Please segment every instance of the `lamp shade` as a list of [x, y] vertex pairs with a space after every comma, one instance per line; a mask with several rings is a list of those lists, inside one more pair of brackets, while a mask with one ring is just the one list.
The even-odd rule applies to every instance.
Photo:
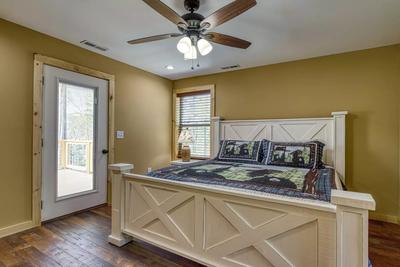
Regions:
[[203, 56], [207, 55], [208, 54], [212, 51], [213, 47], [212, 46], [208, 41], [204, 39], [200, 39], [197, 43], [197, 47], [199, 51], [199, 53]]
[[195, 46], [191, 46], [191, 48], [189, 52], [184, 54], [184, 60], [188, 60], [197, 59], [197, 50]]
[[191, 51], [192, 43], [191, 39], [188, 37], [184, 37], [178, 42], [177, 47], [178, 51], [184, 54], [189, 53]]
[[184, 144], [194, 143], [194, 139], [192, 134], [190, 130], [187, 128], [185, 129], [183, 129], [180, 134], [178, 139], [178, 143]]

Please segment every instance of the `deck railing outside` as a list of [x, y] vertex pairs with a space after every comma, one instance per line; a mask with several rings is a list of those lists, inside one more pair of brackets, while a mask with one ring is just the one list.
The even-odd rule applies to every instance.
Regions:
[[70, 169], [75, 170], [84, 171], [88, 173], [93, 173], [93, 140], [67, 140], [61, 139], [58, 144], [59, 146], [59, 160], [58, 169]]

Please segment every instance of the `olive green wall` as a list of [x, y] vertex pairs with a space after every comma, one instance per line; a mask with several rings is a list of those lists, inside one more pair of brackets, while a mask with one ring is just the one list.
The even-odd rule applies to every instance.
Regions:
[[115, 125], [117, 129], [125, 131], [125, 139], [116, 141], [116, 150], [115, 161], [120, 162], [130, 162], [135, 164], [135, 171], [140, 173], [146, 171], [148, 167], [157, 168], [169, 163], [171, 143], [171, 94], [172, 82], [141, 70], [99, 55], [78, 47], [6, 21], [0, 19], [0, 168], [0, 229], [7, 226], [26, 221], [31, 219], [31, 175], [32, 129], [33, 53], [38, 53], [81, 65], [115, 75], [116, 83], [115, 93], [116, 99]]
[[400, 45], [385, 47], [304, 60], [186, 79], [174, 81], [174, 88], [181, 88], [209, 84], [216, 84], [216, 114], [227, 119], [281, 118], [327, 116], [333, 111], [346, 110], [350, 112], [347, 125], [346, 165], [348, 186], [355, 191], [370, 192], [376, 199], [378, 212], [374, 215], [399, 216], [399, 130], [400, 62]]
[[378, 213], [387, 216], [399, 216], [399, 178], [400, 112], [399, 107], [400, 85], [400, 45], [386, 47], [243, 70], [175, 81], [175, 83], [146, 72], [6, 21], [0, 20], [0, 172], [0, 228], [26, 221], [31, 219], [32, 86], [33, 74], [33, 53], [39, 53], [116, 75], [116, 110], [115, 117], [116, 129], [124, 130], [126, 134], [125, 140], [116, 140], [116, 162], [133, 162], [137, 172], [145, 172], [148, 167], [158, 168], [167, 164], [170, 160], [171, 142], [171, 87], [179, 88], [212, 83], [216, 84], [216, 113], [227, 119], [245, 119], [328, 116], [331, 111], [348, 110], [350, 114], [347, 126], [347, 180], [351, 189], [372, 193], [377, 201]]

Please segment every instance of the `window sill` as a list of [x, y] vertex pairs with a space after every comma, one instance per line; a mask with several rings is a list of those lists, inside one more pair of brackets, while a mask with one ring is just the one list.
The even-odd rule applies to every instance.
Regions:
[[172, 165], [183, 165], [199, 162], [203, 160], [196, 159], [192, 159], [188, 162], [184, 162], [180, 159], [172, 161], [169, 163]]

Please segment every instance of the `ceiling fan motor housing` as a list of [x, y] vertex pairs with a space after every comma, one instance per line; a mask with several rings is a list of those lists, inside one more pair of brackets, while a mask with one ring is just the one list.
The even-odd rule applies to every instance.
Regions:
[[201, 21], [205, 20], [204, 19], [204, 18], [201, 14], [195, 13], [188, 13], [182, 16], [182, 17], [188, 24], [188, 28], [194, 29], [198, 29], [200, 26]]
[[199, 9], [200, 5], [200, 1], [198, 0], [185, 0], [184, 3], [184, 5], [185, 9], [191, 12], [197, 11]]

